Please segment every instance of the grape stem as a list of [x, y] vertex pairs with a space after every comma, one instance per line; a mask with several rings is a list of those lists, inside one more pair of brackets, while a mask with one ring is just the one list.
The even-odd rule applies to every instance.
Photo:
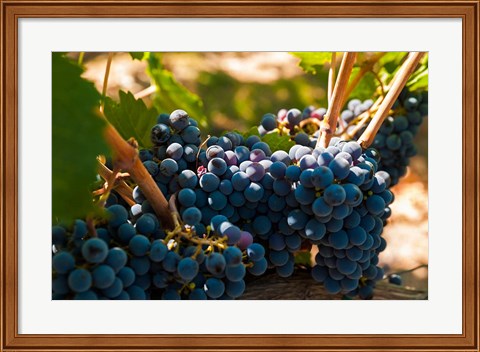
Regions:
[[[134, 206], [135, 202], [132, 197], [132, 193], [133, 191], [131, 187], [124, 181], [120, 179], [117, 179], [115, 185], [115, 189], [120, 196], [127, 202], [129, 206]], [[97, 159], [98, 163], [98, 173], [107, 183], [113, 173], [109, 168]]]
[[387, 94], [379, 106], [377, 111], [365, 130], [358, 140], [358, 143], [364, 148], [368, 148], [372, 143], [383, 122], [388, 115], [391, 108], [398, 97], [402, 89], [403, 89], [409, 78], [416, 68], [419, 62], [425, 53], [423, 52], [410, 52], [406, 60], [402, 65], [390, 84], [390, 88]]
[[331, 64], [330, 65], [328, 80], [328, 101], [330, 102], [333, 92], [334, 85], [335, 83], [335, 79], [336, 59], [336, 52], [332, 52]]
[[111, 147], [114, 153], [114, 160], [115, 166], [128, 172], [134, 181], [142, 191], [157, 215], [165, 229], [174, 229], [174, 221], [169, 209], [168, 203], [163, 194], [139, 158], [137, 150], [130, 144], [122, 138], [116, 129], [107, 121], [107, 125], [104, 132], [105, 138], [107, 142]]
[[108, 55], [106, 66], [102, 90], [102, 94], [101, 98], [102, 102], [102, 112], [105, 103], [105, 99], [108, 85], [108, 81], [111, 65], [113, 58], [114, 53], [112, 52], [111, 51]]
[[345, 52], [343, 56], [342, 62], [339, 70], [338, 75], [332, 95], [332, 97], [329, 101], [329, 105], [322, 124], [320, 137], [317, 142], [316, 148], [323, 147], [327, 147], [336, 129], [338, 117], [341, 109], [344, 103], [346, 87], [357, 55], [355, 52]]
[[83, 63], [85, 52], [80, 52], [78, 57], [78, 61], [77, 62], [80, 67]]
[[141, 99], [146, 97], [156, 92], [157, 88], [156, 85], [150, 85], [150, 86], [137, 93], [134, 95], [135, 99]]

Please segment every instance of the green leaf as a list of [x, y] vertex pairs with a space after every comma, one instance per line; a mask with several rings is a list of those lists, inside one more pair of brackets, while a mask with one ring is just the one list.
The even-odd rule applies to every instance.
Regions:
[[140, 147], [147, 148], [151, 145], [150, 136], [151, 129], [156, 123], [157, 112], [153, 109], [148, 109], [145, 104], [141, 99], [137, 100], [131, 92], [127, 92], [119, 91], [120, 102], [118, 103], [107, 97], [105, 103], [104, 113], [109, 122], [114, 126], [124, 139], [128, 140], [133, 137], [138, 143]]
[[54, 222], [70, 223], [75, 219], [96, 211], [89, 188], [90, 184], [95, 181], [97, 164], [96, 155], [109, 153], [107, 145], [103, 138], [103, 130], [106, 122], [98, 117], [95, 112], [99, 105], [100, 95], [92, 83], [80, 77], [83, 71], [81, 67], [69, 60], [59, 53], [52, 53], [52, 208], [52, 217]]
[[421, 90], [428, 89], [428, 69], [426, 69], [411, 77], [407, 83], [407, 87], [408, 87], [410, 91]]
[[248, 137], [253, 135], [260, 136], [259, 132], [258, 131], [258, 127], [254, 126], [248, 130], [248, 131], [244, 133], [236, 131], [239, 133], [245, 138], [243, 139], [247, 139]]
[[281, 135], [277, 132], [271, 132], [273, 133], [268, 133], [262, 137], [261, 138], [263, 142], [267, 143], [270, 147], [271, 151], [274, 152], [280, 150], [288, 151], [295, 143], [296, 142], [292, 141], [288, 135]]
[[421, 90], [428, 89], [428, 53], [422, 57], [419, 66], [411, 76], [406, 84], [410, 91]]
[[133, 60], [139, 60], [139, 61], [143, 60], [144, 56], [145, 56], [145, 52], [129, 52], [129, 53]]
[[195, 94], [189, 90], [174, 78], [173, 74], [162, 66], [159, 55], [151, 53], [148, 58], [148, 67], [147, 71], [153, 80], [157, 88], [157, 92], [154, 96], [153, 101], [154, 105], [159, 112], [169, 113], [177, 109], [183, 109], [203, 127], [208, 127], [207, 122], [207, 118], [204, 113], [202, 100]]
[[406, 55], [408, 53], [404, 52], [387, 52], [379, 61], [379, 65], [384, 68], [387, 73], [391, 75], [392, 74], [399, 68], [401, 63], [403, 59]]
[[291, 54], [299, 58], [299, 65], [305, 72], [315, 74], [324, 67], [325, 64], [330, 62], [332, 57], [332, 52], [292, 52]]
[[300, 251], [298, 251], [295, 255], [295, 264], [300, 265], [302, 265], [306, 267], [310, 267], [312, 266], [311, 259], [311, 255], [310, 251], [302, 250]]
[[[362, 78], [354, 89], [351, 94], [347, 99], [349, 100], [354, 98], [362, 100], [372, 99], [374, 95], [379, 84], [378, 80], [377, 80], [372, 72], [367, 72]], [[359, 67], [353, 67], [352, 73], [350, 77], [350, 81], [353, 80], [356, 75], [362, 69]]]

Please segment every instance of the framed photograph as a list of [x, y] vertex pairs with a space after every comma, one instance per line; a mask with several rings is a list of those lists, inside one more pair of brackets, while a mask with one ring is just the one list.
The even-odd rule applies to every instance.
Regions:
[[1, 351], [138, 350], [184, 351], [415, 350], [479, 350], [478, 226], [479, 50], [478, 1], [369, 2], [355, 1], [256, 2], [242, 1], [128, 1], [117, 3], [102, 1], [2, 1], [1, 84], [1, 298], [2, 310]]

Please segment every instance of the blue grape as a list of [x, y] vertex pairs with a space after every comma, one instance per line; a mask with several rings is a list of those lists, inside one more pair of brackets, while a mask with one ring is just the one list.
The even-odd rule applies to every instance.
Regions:
[[208, 297], [216, 299], [217, 298], [218, 298], [223, 295], [224, 291], [225, 291], [225, 287], [224, 283], [220, 280], [216, 278], [208, 278], [205, 284], [205, 291]]
[[113, 269], [116, 273], [127, 264], [127, 255], [125, 251], [121, 248], [117, 247], [114, 248], [111, 248], [108, 252], [108, 254], [105, 260], [105, 264], [106, 264], [113, 268]]
[[202, 214], [200, 210], [196, 207], [189, 207], [184, 210], [182, 214], [182, 218], [185, 223], [192, 226], [199, 224], [202, 218]]
[[325, 189], [323, 197], [326, 203], [332, 206], [337, 206], [341, 204], [345, 201], [346, 197], [346, 193], [344, 189], [341, 185], [333, 184], [332, 184]]
[[68, 277], [68, 285], [71, 290], [78, 293], [87, 291], [91, 287], [92, 283], [92, 278], [91, 274], [88, 270], [81, 268], [71, 271]]
[[268, 267], [268, 263], [266, 259], [263, 256], [261, 259], [257, 261], [253, 261], [253, 266], [247, 268], [248, 272], [252, 274], [252, 275], [259, 276], [264, 274]]
[[118, 271], [117, 276], [122, 282], [124, 288], [128, 287], [134, 283], [135, 279], [135, 272], [129, 267], [123, 267]]
[[400, 276], [396, 274], [392, 274], [388, 276], [389, 280], [389, 284], [390, 283], [397, 285], [402, 285], [402, 280], [401, 276]]
[[102, 240], [98, 238], [91, 238], [84, 243], [82, 247], [82, 254], [85, 260], [90, 263], [98, 263], [103, 262], [107, 258], [108, 252], [108, 247], [106, 243]]
[[172, 112], [169, 116], [169, 120], [170, 126], [177, 131], [181, 131], [185, 128], [190, 125], [189, 116], [184, 110], [178, 109]]
[[320, 222], [315, 219], [310, 219], [305, 226], [305, 233], [307, 237], [308, 238], [312, 240], [319, 240], [325, 236], [326, 232], [326, 228], [324, 224]]
[[241, 264], [242, 260], [242, 253], [240, 249], [236, 247], [228, 247], [223, 251], [223, 255], [227, 266], [235, 266]]
[[171, 158], [178, 161], [178, 160], [182, 158], [184, 151], [183, 147], [181, 144], [177, 143], [173, 143], [169, 145], [166, 150], [166, 156], [168, 156], [168, 158]]
[[190, 125], [183, 129], [180, 134], [184, 142], [188, 144], [195, 144], [199, 143], [200, 135], [201, 134], [199, 128], [195, 126]]
[[146, 237], [142, 235], [136, 235], [130, 240], [129, 244], [129, 248], [132, 254], [136, 256], [142, 256], [147, 254], [147, 253], [150, 249], [150, 240]]
[[149, 271], [151, 263], [147, 257], [143, 256], [141, 257], [134, 257], [130, 258], [130, 262], [129, 263], [130, 267], [134, 270], [136, 275], [143, 275], [147, 273]]
[[[119, 205], [113, 205], [107, 208], [107, 212], [109, 216], [109, 224], [113, 227], [118, 227], [122, 224], [126, 222], [127, 222], [128, 217], [128, 213], [126, 209], [123, 206]], [[86, 231], [86, 226], [85, 229]]]
[[196, 174], [193, 171], [189, 170], [184, 170], [179, 174], [178, 178], [178, 182], [181, 188], [187, 188], [194, 189], [196, 186], [198, 182], [198, 178]]
[[60, 274], [65, 274], [74, 269], [75, 265], [75, 260], [71, 253], [63, 251], [62, 251], [55, 254], [52, 259], [52, 266], [55, 271]]
[[152, 143], [155, 145], [160, 145], [166, 143], [170, 137], [170, 128], [166, 125], [162, 124], [158, 124], [154, 126], [153, 126], [151, 130], [151, 135], [150, 135]]
[[199, 184], [204, 191], [209, 193], [215, 191], [218, 187], [220, 183], [220, 180], [217, 176], [212, 173], [205, 173], [205, 174], [201, 176]]
[[232, 282], [236, 282], [241, 280], [245, 277], [246, 270], [244, 265], [240, 263], [241, 264], [235, 265], [227, 266], [225, 270], [225, 274], [228, 280]]
[[293, 182], [297, 182], [300, 180], [300, 176], [302, 171], [298, 166], [294, 165], [289, 165], [291, 166], [288, 166], [285, 172], [285, 176], [289, 181]]
[[312, 210], [316, 216], [321, 217], [327, 216], [331, 214], [333, 210], [333, 207], [326, 202], [323, 196], [315, 200], [312, 205]]
[[160, 173], [165, 176], [171, 176], [175, 174], [179, 169], [177, 162], [173, 159], [169, 158], [167, 158], [161, 161], [159, 169], [160, 169]]
[[333, 248], [338, 249], [343, 249], [347, 248], [349, 242], [349, 238], [346, 232], [342, 230], [341, 230], [337, 232], [333, 232], [328, 235], [328, 239], [329, 243]]
[[268, 217], [264, 216], [257, 216], [254, 220], [252, 224], [253, 229], [255, 233], [261, 235], [265, 234], [269, 232], [272, 226], [271, 220]]
[[220, 274], [225, 271], [226, 266], [226, 262], [224, 256], [218, 253], [212, 253], [207, 257], [206, 262], [206, 267], [209, 272], [213, 274]]
[[261, 120], [261, 125], [263, 126], [266, 131], [270, 131], [274, 130], [277, 126], [276, 116], [270, 113], [268, 113], [263, 116]]
[[99, 266], [95, 268], [92, 272], [93, 286], [100, 289], [104, 289], [112, 285], [115, 279], [115, 272], [111, 266], [107, 265], [99, 265]]
[[252, 243], [247, 249], [247, 255], [249, 259], [255, 262], [260, 261], [265, 255], [265, 251], [264, 247], [257, 243]]
[[179, 275], [185, 282], [189, 282], [190, 281], [198, 274], [199, 266], [199, 265], [196, 260], [193, 259], [189, 257], [185, 258], [183, 258], [178, 264], [177, 271]]
[[224, 159], [222, 159], [217, 157], [210, 159], [210, 160], [207, 167], [208, 171], [218, 176], [222, 175], [226, 172], [227, 168], [227, 164]]
[[227, 282], [225, 289], [226, 294], [233, 298], [237, 298], [241, 296], [244, 292], [246, 286], [244, 280], [240, 280], [235, 282], [231, 281]]
[[135, 228], [138, 233], [146, 235], [151, 234], [157, 229], [157, 225], [155, 221], [155, 218], [147, 214], [144, 214], [139, 218], [135, 224]]
[[195, 205], [196, 199], [196, 194], [193, 190], [188, 188], [184, 188], [183, 190], [182, 188], [178, 194], [178, 200], [181, 205], [185, 207], [190, 207]]
[[373, 195], [369, 197], [368, 197], [365, 203], [367, 209], [371, 214], [376, 215], [377, 215], [384, 211], [385, 207], [385, 202], [381, 196], [377, 195]]
[[367, 234], [363, 228], [359, 226], [351, 229], [347, 229], [347, 232], [350, 243], [354, 245], [360, 246], [361, 245], [365, 242], [367, 238]]
[[[224, 209], [227, 204], [227, 197], [219, 191], [213, 191], [208, 197], [208, 203], [212, 209], [219, 211], [223, 209]], [[199, 208], [194, 208], [197, 209]]]
[[196, 288], [190, 292], [188, 299], [189, 297], [189, 300], [207, 300], [207, 296], [204, 290], [197, 288]]
[[244, 194], [245, 197], [248, 201], [253, 202], [257, 202], [261, 200], [264, 194], [264, 190], [263, 188], [260, 184], [253, 182], [251, 182], [249, 186], [245, 189]]

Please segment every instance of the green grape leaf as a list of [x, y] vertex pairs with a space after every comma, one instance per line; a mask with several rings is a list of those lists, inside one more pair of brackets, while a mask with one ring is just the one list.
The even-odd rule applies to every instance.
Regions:
[[295, 264], [300, 265], [302, 265], [309, 268], [310, 267], [312, 266], [311, 259], [311, 255], [310, 251], [303, 250], [296, 252], [295, 256], [294, 261], [295, 259]]
[[411, 91], [428, 89], [428, 53], [422, 57], [418, 67], [409, 79], [406, 85], [409, 89]]
[[137, 60], [142, 61], [145, 56], [145, 52], [129, 52], [129, 53], [133, 60]]
[[389, 52], [380, 58], [378, 64], [385, 69], [386, 72], [390, 75], [392, 74], [399, 68], [402, 61], [405, 57], [407, 53], [405, 52]]
[[332, 57], [332, 52], [292, 52], [291, 54], [299, 58], [299, 65], [305, 72], [315, 74], [324, 67], [325, 64], [330, 62]]
[[160, 60], [159, 54], [155, 54], [151, 53], [148, 57], [148, 66], [147, 71], [157, 87], [157, 91], [153, 98], [153, 103], [159, 112], [164, 113], [170, 113], [177, 109], [183, 109], [204, 128], [208, 127], [207, 122], [203, 107], [203, 102], [199, 97], [177, 81], [171, 72], [163, 67]]
[[105, 121], [97, 116], [95, 112], [99, 105], [100, 95], [95, 88], [94, 84], [80, 77], [83, 72], [82, 68], [69, 60], [59, 53], [52, 53], [52, 221], [57, 222], [70, 223], [75, 219], [96, 211], [89, 186], [95, 181], [97, 164], [96, 157], [100, 154], [108, 154], [109, 150], [103, 136]]
[[107, 97], [105, 103], [104, 113], [107, 119], [117, 130], [123, 138], [127, 140], [133, 137], [138, 143], [140, 147], [145, 148], [151, 147], [150, 135], [151, 129], [156, 123], [157, 112], [153, 109], [148, 109], [143, 100], [135, 98], [131, 92], [127, 92], [119, 91], [120, 102], [118, 103]]
[[237, 133], [239, 133], [245, 138], [243, 139], [247, 139], [248, 137], [253, 135], [260, 136], [258, 131], [258, 127], [254, 126], [248, 130], [248, 131], [244, 133], [240, 132]]
[[296, 142], [292, 141], [288, 135], [281, 135], [277, 132], [271, 132], [273, 133], [268, 133], [260, 138], [262, 141], [268, 144], [272, 152], [274, 152], [280, 150], [288, 151], [295, 143]]
[[412, 91], [428, 89], [428, 69], [426, 69], [412, 76], [407, 83], [407, 86], [411, 92]]
[[[350, 96], [345, 100], [349, 100], [354, 98], [362, 100], [371, 99], [374, 95], [379, 84], [378, 80], [375, 77], [373, 73], [367, 72], [362, 78], [353, 90]], [[359, 67], [353, 67], [352, 73], [350, 77], [350, 81], [353, 80], [358, 73], [362, 69]]]

